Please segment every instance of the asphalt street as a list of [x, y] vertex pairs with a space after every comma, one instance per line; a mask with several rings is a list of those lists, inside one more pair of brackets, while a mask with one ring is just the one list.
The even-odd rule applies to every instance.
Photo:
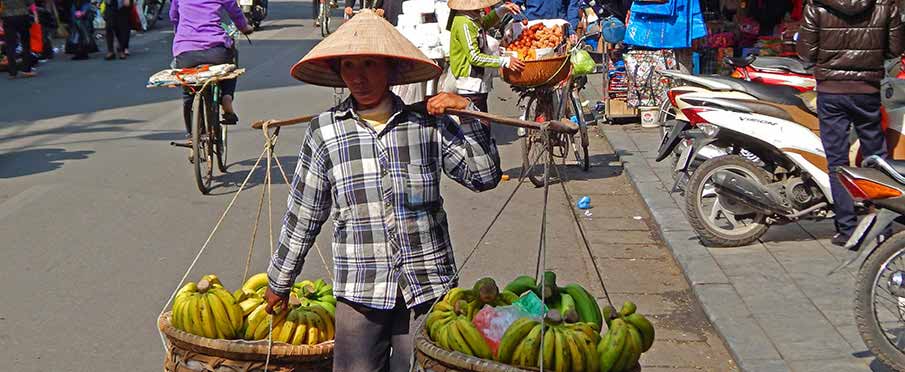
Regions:
[[[132, 56], [126, 61], [104, 61], [100, 52], [87, 61], [70, 61], [65, 55], [41, 66], [39, 78], [11, 81], [0, 79], [0, 277], [0, 371], [160, 371], [165, 352], [156, 328], [157, 316], [264, 147], [262, 133], [247, 126], [252, 120], [291, 117], [320, 112], [334, 104], [334, 90], [302, 84], [288, 76], [289, 67], [322, 39], [310, 20], [310, 3], [297, 1], [270, 1], [272, 17], [247, 41], [240, 42], [240, 64], [248, 71], [239, 81], [236, 105], [242, 122], [230, 132], [228, 174], [218, 175], [211, 196], [198, 193], [185, 149], [170, 146], [168, 142], [184, 138], [179, 90], [162, 88], [145, 89], [147, 77], [169, 65], [172, 32], [165, 21], [150, 33], [133, 35]], [[642, 270], [623, 276], [621, 262], [606, 275], [622, 284], [619, 293], [646, 293], [647, 308], [672, 320], [675, 331], [666, 331], [658, 360], [664, 370], [730, 370], [735, 365], [690, 294], [677, 266], [639, 218], [648, 216], [621, 173], [608, 168], [609, 154], [592, 156], [596, 171], [583, 176], [585, 187], [598, 188], [597, 180], [609, 179], [623, 191], [593, 213], [637, 225], [633, 234], [615, 231], [613, 236], [646, 236], [645, 245], [635, 246], [656, 253], [656, 261], [670, 277], [641, 291], [635, 283], [647, 280]], [[524, 188], [462, 271], [464, 283], [489, 274], [503, 281], [535, 271], [542, 189]], [[239, 286], [252, 240], [252, 228], [264, 185], [263, 170], [258, 168], [188, 278], [195, 280], [205, 273], [217, 273], [229, 289]], [[462, 263], [515, 184], [512, 180], [489, 192], [477, 194], [447, 180], [442, 185], [458, 262]], [[548, 228], [552, 248], [565, 253], [550, 261], [570, 279], [590, 281], [589, 260], [580, 247], [562, 196], [551, 198], [551, 206], [560, 209]], [[274, 238], [286, 204], [287, 186], [275, 175], [271, 208], [266, 204], [253, 250], [251, 272], [264, 271], [271, 251], [266, 223], [271, 219]], [[519, 175], [520, 150], [514, 128], [494, 127], [494, 135], [501, 148], [504, 171], [514, 179]], [[288, 172], [294, 167], [305, 125], [285, 128], [275, 151]], [[317, 253], [311, 253], [301, 276], [309, 279], [327, 275]], [[515, 99], [504, 97], [491, 100], [491, 111], [516, 115]], [[322, 234], [317, 245], [329, 250], [329, 234]], [[632, 253], [618, 242], [606, 246]], [[651, 293], [670, 290], [670, 298]]]

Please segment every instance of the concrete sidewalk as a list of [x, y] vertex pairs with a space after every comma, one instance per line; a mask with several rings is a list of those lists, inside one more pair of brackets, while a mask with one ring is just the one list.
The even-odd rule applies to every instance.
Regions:
[[600, 127], [617, 153], [632, 181], [651, 211], [663, 238], [682, 267], [688, 280], [709, 318], [727, 342], [740, 367], [747, 371], [886, 371], [885, 367], [867, 350], [857, 330], [853, 313], [854, 275], [850, 272], [827, 275], [849, 253], [829, 244], [833, 231], [832, 221], [804, 222], [772, 227], [758, 243], [738, 248], [709, 248], [702, 246], [684, 215], [685, 201], [683, 195], [667, 193], [673, 182], [671, 162], [654, 162], [659, 138], [657, 129], [648, 130], [636, 125]]

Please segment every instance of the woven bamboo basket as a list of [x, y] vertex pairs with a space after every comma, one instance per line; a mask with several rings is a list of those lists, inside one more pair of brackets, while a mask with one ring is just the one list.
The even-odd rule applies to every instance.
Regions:
[[[169, 372], [264, 372], [269, 346], [267, 341], [255, 341], [211, 339], [194, 335], [175, 328], [170, 322], [170, 312], [165, 312], [158, 320], [158, 326], [168, 340], [168, 350], [164, 365], [164, 371]], [[274, 343], [271, 348], [268, 372], [313, 372], [332, 371], [334, 341], [329, 341], [315, 345], [291, 345], [283, 343]]]
[[536, 87], [556, 84], [567, 78], [571, 70], [571, 66], [568, 55], [560, 56], [537, 60], [525, 61], [525, 67], [522, 71], [518, 72], [503, 68], [500, 69], [500, 75], [504, 81], [513, 86], [526, 87]]
[[[423, 330], [416, 337], [415, 342], [414, 363], [416, 372], [534, 372], [540, 370], [536, 368], [527, 368], [517, 367], [494, 361], [471, 356], [455, 351], [449, 351], [433, 343]], [[630, 372], [641, 372], [640, 365], [636, 365]]]

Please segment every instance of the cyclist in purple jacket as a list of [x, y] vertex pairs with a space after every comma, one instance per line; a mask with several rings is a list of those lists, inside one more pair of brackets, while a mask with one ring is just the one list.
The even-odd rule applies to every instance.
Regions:
[[[169, 14], [175, 33], [172, 49], [174, 59], [171, 68], [187, 68], [207, 64], [219, 64], [232, 63], [234, 56], [233, 41], [220, 24], [222, 10], [226, 13], [239, 30], [245, 34], [251, 34], [254, 28], [249, 25], [240, 8], [235, 0], [172, 0]], [[234, 124], [239, 121], [233, 107], [233, 100], [236, 87], [236, 79], [220, 81], [220, 87], [222, 92], [221, 101], [223, 117], [222, 124]], [[184, 95], [184, 114], [187, 134], [191, 135], [191, 109], [193, 97], [187, 91]]]

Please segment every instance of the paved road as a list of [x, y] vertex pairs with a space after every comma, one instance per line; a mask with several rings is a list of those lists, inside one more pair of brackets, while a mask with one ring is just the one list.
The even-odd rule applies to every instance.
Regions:
[[[309, 5], [301, 2], [271, 2], [275, 18], [253, 37], [253, 45], [242, 42], [241, 63], [250, 71], [239, 82], [238, 106], [243, 125], [231, 132], [228, 175], [219, 176], [212, 196], [198, 194], [184, 150], [170, 147], [169, 141], [184, 138], [177, 90], [143, 88], [146, 77], [169, 64], [170, 30], [135, 36], [132, 57], [126, 61], [104, 62], [99, 54], [89, 61], [56, 60], [41, 67], [39, 79], [0, 81], [0, 236], [2, 240], [0, 322], [0, 369], [12, 371], [64, 371], [159, 370], [164, 354], [156, 329], [156, 316], [262, 149], [261, 134], [246, 127], [252, 119], [290, 117], [320, 111], [333, 103], [332, 90], [303, 85], [288, 76], [288, 67], [321, 39], [307, 18]], [[570, 220], [568, 204], [556, 188], [551, 195], [550, 266], [560, 271], [563, 281], [578, 281], [591, 287], [604, 300], [593, 274], [594, 264], [603, 269], [614, 300], [636, 299], [643, 313], [650, 314], [659, 328], [657, 345], [642, 359], [647, 371], [732, 370], [735, 364], [692, 296], [678, 267], [648, 226], [649, 216], [620, 169], [608, 163], [614, 156], [603, 140], [595, 137], [594, 173], [574, 174], [573, 193], [594, 197], [594, 215], [583, 222], [591, 233], [594, 260], [589, 260]], [[504, 281], [534, 270], [542, 190], [524, 189], [463, 271], [465, 283], [490, 274]], [[262, 176], [259, 169], [248, 191], [243, 192], [190, 278], [216, 271], [232, 289], [239, 284], [250, 242], [253, 218], [262, 190]], [[491, 192], [476, 195], [448, 181], [443, 186], [460, 264], [515, 183], [510, 180]], [[502, 147], [503, 167], [509, 175], [518, 175], [518, 146], [514, 130], [495, 127], [495, 136]], [[291, 170], [304, 127], [285, 129], [276, 154]], [[266, 227], [259, 232], [253, 255], [252, 271], [264, 270], [269, 252]], [[285, 204], [286, 184], [275, 182], [272, 209], [261, 218], [279, 221]], [[515, 114], [513, 98], [505, 97], [490, 102], [493, 111]], [[309, 278], [326, 274], [315, 253], [301, 275]], [[322, 237], [318, 244], [327, 248], [329, 242]]]

